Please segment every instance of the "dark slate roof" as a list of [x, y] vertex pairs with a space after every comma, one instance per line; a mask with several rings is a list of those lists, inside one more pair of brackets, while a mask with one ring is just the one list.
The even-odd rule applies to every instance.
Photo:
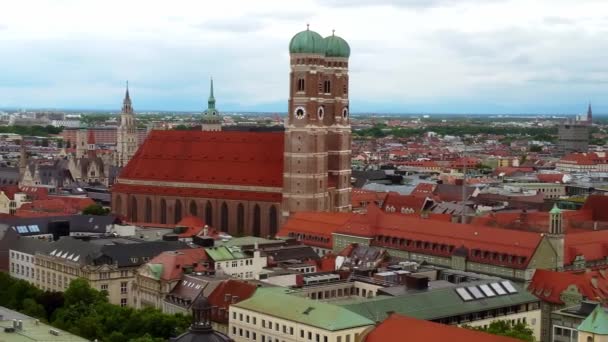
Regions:
[[290, 260], [318, 260], [320, 259], [319, 255], [309, 246], [297, 245], [295, 246], [290, 246], [271, 248], [267, 248], [263, 250], [265, 255], [272, 258], [272, 260], [276, 262], [280, 262]]
[[34, 232], [20, 233], [20, 235], [29, 236], [45, 234], [49, 234], [49, 224], [53, 222], [68, 221], [70, 224], [70, 232], [91, 233], [97, 233], [102, 234], [106, 233], [105, 227], [112, 224], [116, 221], [116, 217], [111, 215], [105, 216], [83, 215], [72, 215], [70, 216], [60, 216], [44, 217], [24, 218], [16, 217], [3, 219], [3, 223], [7, 224], [12, 227], [23, 226], [37, 225], [40, 231], [41, 232]]
[[384, 170], [359, 171], [352, 171], [352, 175], [356, 180], [354, 186], [356, 188], [360, 188], [364, 186], [368, 181], [379, 180], [384, 180], [388, 178]]
[[9, 184], [18, 184], [19, 179], [20, 177], [19, 173], [19, 169], [14, 167], [0, 167], [0, 185]]
[[45, 254], [50, 252], [51, 250], [52, 243], [46, 240], [35, 238], [19, 238], [13, 246], [10, 246], [10, 249], [23, 253], [33, 255], [37, 253], [41, 253]]
[[108, 264], [115, 264], [119, 267], [130, 267], [142, 265], [146, 262], [162, 252], [167, 251], [188, 248], [186, 243], [175, 241], [161, 241], [147, 242], [135, 239], [114, 238], [92, 239], [96, 242], [87, 241], [69, 237], [65, 237], [52, 243], [49, 250], [46, 254], [84, 264], [93, 264], [97, 265]]

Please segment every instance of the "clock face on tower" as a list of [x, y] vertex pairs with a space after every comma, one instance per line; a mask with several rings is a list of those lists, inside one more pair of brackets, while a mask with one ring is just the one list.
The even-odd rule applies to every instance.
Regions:
[[217, 114], [216, 111], [212, 111], [212, 115], [215, 116]]
[[296, 108], [294, 112], [294, 116], [298, 119], [303, 119], [305, 117], [306, 111], [304, 107], [296, 107]]

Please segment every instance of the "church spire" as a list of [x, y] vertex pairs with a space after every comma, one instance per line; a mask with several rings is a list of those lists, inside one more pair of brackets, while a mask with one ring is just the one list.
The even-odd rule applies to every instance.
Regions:
[[590, 124], [592, 121], [592, 112], [591, 103], [589, 103], [587, 113], [587, 120]]
[[126, 81], [126, 89], [125, 96], [123, 102], [122, 113], [132, 114], [133, 112], [133, 110], [129, 92], [128, 81]]
[[19, 167], [19, 171], [21, 179], [22, 179], [25, 173], [27, 166], [27, 155], [25, 141], [24, 137], [22, 137], [20, 145], [20, 154]]
[[208, 100], [208, 110], [216, 109], [215, 108], [215, 102], [214, 93], [213, 78], [211, 78], [210, 81], [210, 94]]

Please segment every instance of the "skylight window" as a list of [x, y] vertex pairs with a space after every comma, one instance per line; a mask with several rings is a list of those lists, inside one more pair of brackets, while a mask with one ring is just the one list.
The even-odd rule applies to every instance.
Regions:
[[497, 295], [492, 290], [487, 284], [482, 284], [484, 285], [480, 285], [479, 287], [487, 297], [493, 297]]
[[473, 295], [475, 299], [478, 299], [485, 298], [484, 294], [475, 286], [472, 286], [467, 288], [467, 290]]
[[465, 288], [457, 288], [456, 291], [457, 293], [463, 301], [469, 301], [473, 300], [473, 297], [467, 292]]
[[500, 284], [506, 289], [508, 293], [513, 294], [518, 292], [512, 284], [508, 281], [504, 281]]
[[501, 284], [495, 283], [491, 283], [490, 285], [495, 292], [499, 295], [504, 295], [508, 293], [499, 285]]

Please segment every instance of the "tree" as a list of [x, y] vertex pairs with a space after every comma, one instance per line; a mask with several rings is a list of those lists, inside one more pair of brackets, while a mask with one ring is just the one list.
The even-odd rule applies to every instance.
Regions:
[[47, 316], [45, 309], [41, 304], [37, 303], [34, 299], [30, 298], [25, 298], [22, 305], [23, 309], [22, 312], [26, 315], [37, 318], [46, 320]]
[[82, 213], [84, 215], [88, 215], [105, 216], [109, 214], [110, 210], [106, 208], [104, 208], [100, 205], [96, 203], [90, 205], [85, 208], [84, 209]]
[[534, 342], [535, 340], [533, 331], [524, 323], [516, 323], [514, 324], [509, 321], [502, 320], [498, 320], [491, 323], [487, 328], [480, 327], [476, 327], [464, 326], [467, 328], [475, 330], [481, 331], [492, 334], [497, 335], [515, 338], [523, 341]]

